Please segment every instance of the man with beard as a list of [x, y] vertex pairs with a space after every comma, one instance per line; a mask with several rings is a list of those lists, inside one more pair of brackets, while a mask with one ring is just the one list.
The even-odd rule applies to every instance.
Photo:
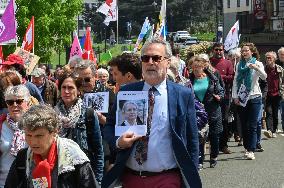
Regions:
[[228, 143], [229, 137], [229, 132], [228, 121], [228, 117], [230, 106], [230, 102], [232, 90], [232, 86], [234, 77], [234, 70], [231, 62], [230, 61], [225, 59], [224, 56], [224, 47], [222, 43], [215, 43], [213, 46], [213, 57], [209, 59], [211, 63], [214, 68], [218, 70], [222, 78], [225, 85], [225, 94], [224, 99], [225, 100], [221, 101], [221, 105], [223, 117], [222, 116], [223, 122], [222, 120], [223, 128], [223, 132], [220, 138], [220, 142], [219, 145], [220, 151], [221, 151], [226, 154], [230, 154], [232, 153], [228, 148], [227, 141]]
[[175, 188], [186, 187], [202, 188], [201, 181], [197, 170], [199, 149], [198, 136], [198, 131], [196, 123], [196, 112], [195, 112], [193, 91], [189, 88], [181, 86], [166, 79], [167, 71], [172, 54], [170, 46], [165, 40], [154, 38], [145, 43], [141, 51], [142, 71], [145, 80], [123, 86], [120, 91], [147, 91], [149, 98], [149, 104], [146, 136], [139, 136], [131, 132], [125, 132], [119, 138], [115, 137], [115, 116], [117, 105], [113, 105], [113, 108], [105, 126], [104, 133], [106, 139], [112, 147], [116, 147], [118, 150], [116, 161], [114, 167], [104, 176], [102, 184], [103, 188], [113, 187], [120, 179], [124, 188], [168, 187], [170, 185]]

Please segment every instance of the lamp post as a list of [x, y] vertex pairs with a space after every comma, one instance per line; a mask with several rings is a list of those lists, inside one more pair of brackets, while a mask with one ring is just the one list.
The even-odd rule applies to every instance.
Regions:
[[218, 22], [219, 24], [218, 13], [218, 0], [216, 0], [215, 4], [216, 2], [216, 38], [215, 42], [218, 42], [218, 24], [219, 26]]

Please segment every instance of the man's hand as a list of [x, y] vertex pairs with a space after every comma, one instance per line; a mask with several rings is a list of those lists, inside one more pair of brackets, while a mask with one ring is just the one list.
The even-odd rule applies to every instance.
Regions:
[[127, 132], [125, 133], [119, 137], [117, 144], [119, 147], [120, 148], [124, 149], [129, 148], [133, 145], [134, 142], [142, 137], [142, 136], [133, 135], [135, 134], [132, 132]]

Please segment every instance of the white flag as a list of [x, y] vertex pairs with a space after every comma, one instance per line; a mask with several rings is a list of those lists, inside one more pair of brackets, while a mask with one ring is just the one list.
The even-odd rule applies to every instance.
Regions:
[[111, 5], [113, 2], [113, 0], [106, 0], [106, 2], [101, 5], [97, 10], [97, 12], [101, 12], [103, 14], [107, 16], [110, 9], [111, 9]]
[[108, 26], [109, 24], [109, 22], [114, 21], [118, 20], [117, 19], [117, 4], [116, 0], [112, 0], [111, 6], [108, 12], [104, 21], [104, 24]]
[[224, 48], [227, 52], [228, 51], [231, 49], [237, 48], [239, 44], [240, 35], [239, 34], [239, 22], [238, 20], [230, 30], [225, 40], [224, 44]]

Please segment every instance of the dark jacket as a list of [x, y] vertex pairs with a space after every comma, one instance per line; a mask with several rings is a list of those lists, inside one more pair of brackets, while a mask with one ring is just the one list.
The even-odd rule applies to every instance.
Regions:
[[[178, 166], [182, 175], [184, 187], [201, 188], [202, 184], [197, 170], [199, 150], [198, 131], [196, 120], [196, 113], [194, 103], [194, 97], [191, 89], [169, 81], [167, 81], [168, 103], [168, 109], [170, 129], [172, 137], [173, 152]], [[102, 183], [102, 188], [106, 188], [113, 187], [115, 184], [123, 174], [126, 166], [126, 163], [134, 147], [134, 143], [131, 148], [120, 150], [119, 149], [114, 167], [104, 176]], [[115, 144], [117, 137], [115, 137], [115, 116], [117, 105], [114, 104], [104, 129], [105, 138], [113, 148]], [[142, 91], [144, 85], [144, 81], [133, 83], [134, 84], [129, 84], [121, 88], [121, 91]]]
[[[98, 187], [93, 171], [89, 162], [85, 162], [81, 164], [74, 165], [75, 169], [67, 171], [63, 173], [58, 175], [58, 160], [51, 174], [52, 182], [52, 188], [75, 188], [82, 187], [87, 188], [91, 187], [93, 188]], [[12, 164], [8, 175], [5, 184], [5, 188], [29, 188], [33, 187], [32, 183], [31, 178], [26, 176], [26, 166], [27, 148], [20, 151], [17, 156], [15, 160]]]
[[[224, 90], [221, 86], [219, 80], [214, 74], [207, 70], [205, 70], [205, 72], [209, 78], [209, 85], [204, 98], [202, 102], [204, 105], [205, 109], [208, 114], [208, 120], [210, 132], [208, 133], [221, 133], [223, 129], [222, 126], [222, 115], [221, 110], [220, 101], [217, 101], [213, 95], [213, 94], [218, 95], [221, 97], [221, 101], [224, 97]], [[190, 76], [190, 79], [194, 87], [194, 80], [195, 78], [193, 72]]]
[[76, 126], [72, 131], [71, 135], [72, 133], [71, 139], [77, 143], [80, 147], [86, 154], [90, 160], [91, 161], [91, 165], [95, 174], [96, 178], [98, 182], [101, 182], [103, 176], [104, 160], [104, 155], [103, 151], [102, 138], [99, 123], [96, 113], [95, 112], [92, 120], [93, 130], [92, 128], [91, 138], [89, 138], [91, 142], [88, 142], [87, 131], [86, 125], [87, 126], [87, 122], [86, 109], [82, 106], [81, 112], [81, 114], [76, 124]]

